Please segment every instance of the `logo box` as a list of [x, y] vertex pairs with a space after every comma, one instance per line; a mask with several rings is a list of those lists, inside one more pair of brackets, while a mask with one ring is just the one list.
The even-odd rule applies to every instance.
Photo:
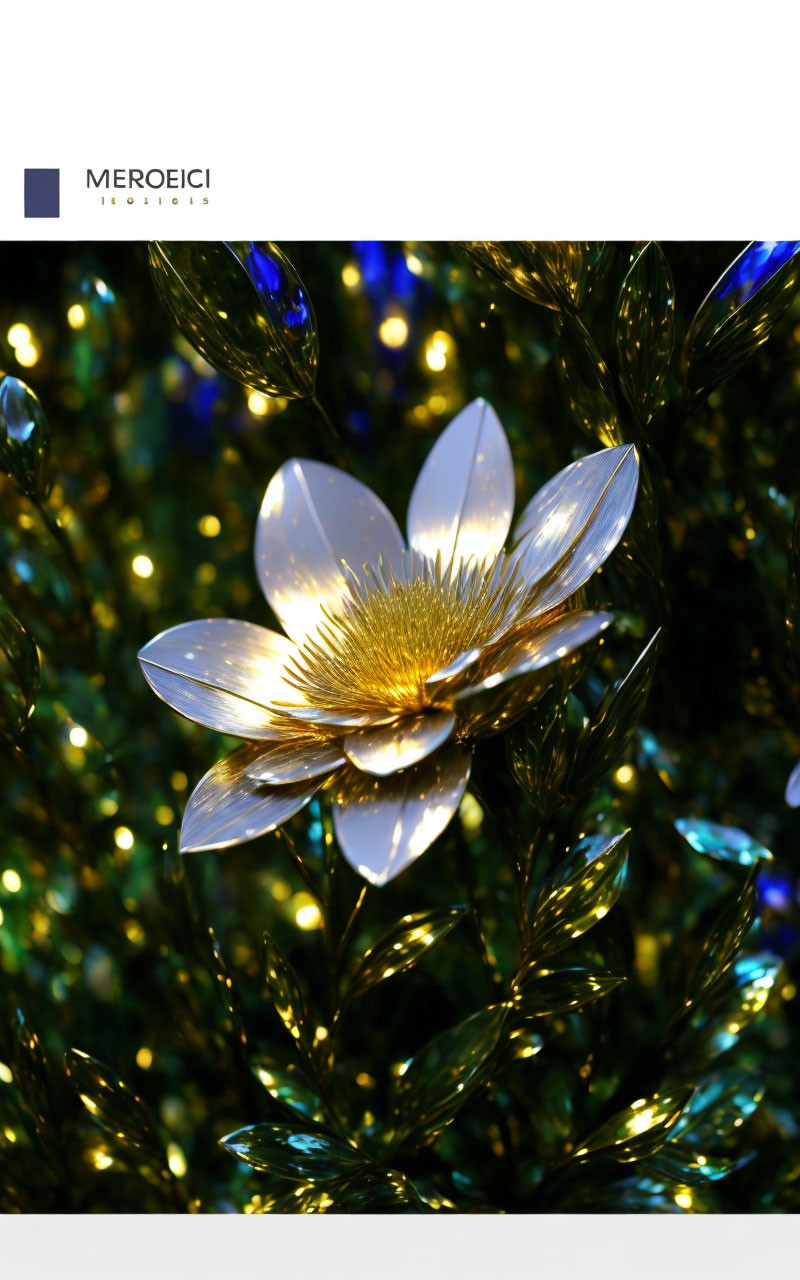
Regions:
[[24, 172], [24, 217], [29, 218], [58, 218], [60, 211], [60, 192], [59, 185], [60, 171], [56, 168], [26, 168]]

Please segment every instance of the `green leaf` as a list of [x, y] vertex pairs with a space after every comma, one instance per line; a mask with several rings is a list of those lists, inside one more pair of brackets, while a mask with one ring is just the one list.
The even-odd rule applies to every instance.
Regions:
[[20, 492], [33, 499], [45, 498], [49, 490], [47, 479], [47, 461], [49, 450], [49, 431], [44, 411], [36, 395], [25, 383], [15, 377], [0, 374], [0, 469], [13, 480]]
[[446, 936], [467, 913], [464, 907], [435, 909], [405, 916], [380, 937], [358, 962], [347, 985], [346, 998], [354, 998], [382, 981], [410, 968], [418, 962], [434, 944]]
[[675, 1127], [672, 1136], [701, 1149], [718, 1143], [728, 1137], [754, 1113], [763, 1098], [765, 1089], [763, 1076], [759, 1072], [738, 1068], [729, 1068], [714, 1073], [701, 1081]]
[[666, 258], [656, 241], [638, 246], [622, 285], [617, 305], [616, 340], [621, 380], [626, 396], [642, 424], [646, 425], [664, 402], [664, 385], [668, 375], [675, 341], [675, 304], [674, 287]]
[[737, 865], [748, 867], [760, 860], [767, 862], [772, 861], [773, 856], [770, 851], [741, 829], [703, 820], [694, 817], [676, 819], [674, 823], [675, 828], [694, 849], [720, 861], [733, 863]]
[[235, 988], [226, 963], [216, 939], [213, 929], [209, 927], [208, 934], [211, 946], [214, 976], [216, 980], [217, 989], [226, 1011], [226, 1031], [238, 1049], [243, 1049], [247, 1043], [240, 1007]]
[[340, 1178], [369, 1162], [366, 1156], [354, 1147], [331, 1134], [321, 1131], [303, 1131], [290, 1125], [263, 1123], [241, 1129], [221, 1139], [220, 1143], [227, 1150], [257, 1170], [294, 1181], [320, 1183]]
[[775, 983], [783, 962], [768, 952], [739, 956], [719, 984], [702, 1002], [698, 1002], [676, 1050], [676, 1055], [681, 1054], [681, 1062], [706, 1064], [717, 1056], [733, 1047], [741, 1033], [764, 1006]]
[[754, 351], [767, 339], [775, 324], [791, 303], [800, 284], [800, 242], [751, 242], [738, 256], [714, 285], [696, 313], [688, 332], [684, 352], [688, 394], [695, 399], [703, 397], [734, 374]]
[[394, 1115], [397, 1134], [403, 1145], [421, 1145], [432, 1140], [441, 1129], [451, 1121], [461, 1106], [488, 1080], [494, 1060], [494, 1055], [508, 1010], [506, 1006], [496, 1005], [478, 1012], [436, 1036], [409, 1061], [398, 1082]]
[[516, 726], [506, 736], [508, 760], [515, 779], [532, 800], [543, 817], [549, 816], [563, 804], [563, 785], [569, 766], [567, 701], [560, 692], [554, 692], [537, 706]]
[[638, 1171], [642, 1176], [664, 1179], [677, 1185], [699, 1185], [724, 1178], [748, 1161], [746, 1156], [742, 1161], [715, 1154], [706, 1154], [689, 1144], [671, 1140], [645, 1162]]
[[607, 255], [604, 242], [521, 242], [505, 241], [501, 242], [459, 242], [458, 247], [473, 267], [489, 272], [515, 292], [529, 300], [556, 310], [580, 308]]
[[534, 968], [527, 970], [515, 986], [515, 1007], [523, 1017], [535, 1017], [579, 1008], [610, 993], [626, 980], [625, 975], [608, 971], [593, 971], [583, 968], [569, 968], [558, 971]]
[[560, 875], [542, 888], [531, 910], [531, 941], [526, 957], [526, 966], [516, 980], [521, 984], [539, 957], [552, 955], [585, 932], [605, 916], [617, 900], [625, 878], [627, 858], [624, 842], [628, 832], [612, 837], [597, 835], [583, 839], [569, 851], [560, 870]]
[[573, 788], [577, 794], [584, 795], [593, 789], [622, 755], [636, 730], [648, 696], [655, 670], [660, 632], [657, 631], [623, 680], [615, 687], [608, 691], [578, 740], [571, 776]]
[[647, 1098], [640, 1099], [618, 1113], [577, 1146], [572, 1158], [581, 1159], [598, 1153], [621, 1162], [631, 1162], [651, 1156], [664, 1145], [683, 1110], [693, 1095], [694, 1088], [686, 1086], [662, 1095], [657, 1093]]
[[105, 1064], [76, 1049], [69, 1049], [65, 1058], [67, 1074], [85, 1107], [97, 1124], [123, 1144], [156, 1155], [163, 1162], [164, 1152], [149, 1113], [141, 1099]]
[[314, 394], [318, 356], [316, 324], [310, 299], [295, 269], [273, 242], [153, 241], [150, 245], [150, 262], [156, 288], [173, 321], [204, 358], [223, 373], [270, 396], [308, 397]]
[[302, 993], [296, 973], [274, 940], [265, 931], [264, 936], [267, 986], [275, 1008], [281, 1020], [291, 1036], [306, 1050], [310, 1050], [310, 1038], [306, 1024], [306, 1017]]
[[702, 954], [695, 970], [692, 990], [686, 999], [686, 1008], [693, 1006], [717, 983], [730, 967], [755, 919], [756, 897], [756, 868], [753, 868], [740, 893], [736, 894], [723, 912], [705, 943]]
[[11, 1023], [12, 1037], [12, 1072], [20, 1103], [31, 1124], [36, 1135], [45, 1148], [52, 1146], [55, 1139], [55, 1126], [50, 1097], [47, 1061], [38, 1036], [22, 1009], [16, 1009]]
[[303, 1076], [296, 1064], [280, 1065], [271, 1060], [262, 1060], [253, 1064], [254, 1073], [271, 1097], [289, 1107], [299, 1115], [316, 1122], [321, 1122], [324, 1117], [322, 1102]]
[[612, 446], [624, 443], [611, 376], [589, 332], [577, 316], [565, 313], [560, 317], [557, 341], [558, 360], [570, 407], [582, 431], [593, 441], [598, 441], [604, 446]]
[[37, 647], [33, 639], [11, 611], [4, 599], [0, 594], [0, 731], [12, 744], [18, 741], [33, 713], [41, 682], [41, 671]]

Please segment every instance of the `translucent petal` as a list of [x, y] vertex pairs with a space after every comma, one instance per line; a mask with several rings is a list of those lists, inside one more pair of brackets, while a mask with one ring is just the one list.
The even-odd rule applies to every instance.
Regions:
[[800, 759], [793, 768], [786, 785], [785, 794], [785, 801], [791, 807], [795, 808], [800, 806]]
[[592, 612], [579, 610], [565, 615], [547, 626], [517, 633], [486, 656], [480, 668], [477, 681], [454, 696], [457, 702], [493, 688], [509, 680], [539, 670], [564, 657], [579, 646], [594, 638], [611, 624], [613, 616], [604, 612]]
[[638, 484], [638, 458], [634, 446], [620, 445], [600, 451], [569, 465], [543, 486], [526, 507], [515, 530], [516, 549], [525, 576], [540, 586], [535, 609], [541, 613], [562, 602], [578, 589], [605, 560], [620, 540], [633, 510]]
[[412, 768], [387, 779], [373, 779], [354, 771], [347, 779], [336, 800], [334, 811], [335, 832], [344, 856], [359, 873], [375, 885], [383, 885], [400, 873], [416, 858], [423, 853], [447, 825], [458, 807], [468, 781], [471, 756], [466, 748], [453, 746]]
[[260, 753], [261, 748], [248, 745], [217, 763], [203, 778], [193, 791], [185, 810], [180, 837], [180, 850], [184, 852], [228, 847], [257, 837], [275, 829], [306, 805], [323, 782], [319, 778], [292, 786], [268, 787], [249, 777], [247, 771]]
[[447, 685], [466, 672], [477, 663], [483, 651], [479, 648], [474, 648], [464, 652], [459, 655], [445, 667], [435, 672], [426, 679], [426, 688], [432, 695], [441, 687]]
[[496, 413], [486, 401], [478, 398], [457, 415], [435, 443], [421, 470], [413, 490], [408, 511], [408, 532], [410, 545], [433, 560], [440, 551], [443, 562], [476, 556], [480, 561], [501, 551], [509, 530], [514, 507], [514, 473], [509, 445]]
[[340, 743], [313, 741], [298, 739], [286, 743], [281, 742], [262, 750], [246, 771], [251, 779], [269, 784], [282, 785], [299, 782], [329, 774], [345, 762], [345, 757]]
[[394, 519], [381, 501], [364, 485], [343, 471], [311, 460], [292, 459], [281, 467], [270, 481], [262, 503], [255, 538], [255, 564], [263, 591], [288, 634], [300, 642], [322, 622], [324, 606], [334, 613], [341, 612], [343, 601], [349, 597], [348, 570], [358, 578], [365, 563], [377, 564], [380, 558], [399, 569], [403, 548], [402, 537]]
[[384, 713], [376, 713], [353, 711], [335, 711], [322, 707], [302, 706], [287, 706], [282, 709], [288, 716], [308, 725], [319, 726], [322, 731], [325, 727], [363, 728], [387, 724], [396, 718], [396, 712], [388, 710]]
[[286, 730], [276, 726], [270, 706], [285, 699], [297, 702], [298, 694], [284, 682], [283, 667], [295, 648], [284, 636], [253, 624], [231, 619], [208, 619], [184, 623], [161, 633], [143, 647], [138, 656], [144, 675], [153, 690], [175, 710], [188, 718], [222, 732], [247, 738], [276, 739], [286, 736]]
[[379, 776], [386, 776], [416, 764], [428, 756], [449, 738], [455, 725], [455, 715], [447, 710], [436, 710], [414, 717], [406, 717], [386, 726], [349, 734], [344, 741], [344, 751], [353, 764], [362, 771]]
[[676, 819], [674, 823], [676, 829], [697, 852], [704, 853], [720, 861], [732, 862], [742, 866], [751, 866], [758, 860], [771, 861], [773, 857], [771, 851], [762, 845], [746, 832], [736, 827], [728, 826], [694, 817]]

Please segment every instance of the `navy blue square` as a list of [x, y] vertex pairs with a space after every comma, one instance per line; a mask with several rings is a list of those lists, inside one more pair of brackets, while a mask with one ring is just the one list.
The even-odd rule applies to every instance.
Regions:
[[60, 170], [56, 169], [26, 169], [24, 173], [24, 217], [29, 218], [58, 218], [60, 210], [59, 185]]

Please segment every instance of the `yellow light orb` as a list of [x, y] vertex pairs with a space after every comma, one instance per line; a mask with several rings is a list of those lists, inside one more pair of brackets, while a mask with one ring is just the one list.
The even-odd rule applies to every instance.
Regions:
[[316, 902], [307, 894], [296, 894], [292, 904], [295, 916], [295, 920], [299, 928], [306, 931], [316, 929], [321, 926], [322, 918], [320, 910]]
[[421, 276], [423, 272], [423, 264], [416, 254], [412, 253], [408, 253], [406, 256], [406, 266], [411, 273], [417, 276]]
[[21, 878], [15, 869], [7, 869], [3, 871], [1, 879], [3, 887], [10, 893], [18, 893], [22, 886]]
[[39, 358], [39, 351], [33, 343], [29, 342], [17, 346], [15, 350], [15, 355], [19, 364], [26, 368], [33, 367], [37, 362]]
[[88, 739], [88, 733], [81, 725], [74, 725], [70, 731], [69, 736], [70, 743], [75, 747], [79, 748], [83, 748], [87, 745]]
[[145, 1070], [149, 1069], [153, 1061], [153, 1053], [150, 1048], [143, 1046], [136, 1052], [136, 1063], [140, 1068]]
[[202, 536], [212, 538], [218, 536], [221, 530], [221, 523], [217, 516], [212, 514], [208, 514], [201, 517], [198, 521], [197, 527]]
[[409, 332], [408, 324], [404, 316], [396, 313], [387, 316], [382, 322], [379, 328], [379, 336], [382, 343], [392, 349], [402, 348], [407, 341]]
[[70, 327], [74, 329], [80, 329], [86, 324], [86, 313], [84, 308], [81, 304], [77, 303], [70, 306], [67, 312], [67, 320]]
[[116, 845], [120, 850], [127, 851], [133, 847], [134, 841], [134, 837], [132, 831], [123, 825], [115, 829], [114, 836], [114, 840]]
[[135, 575], [141, 578], [146, 579], [152, 576], [154, 568], [153, 562], [149, 556], [142, 554], [137, 554], [132, 561], [132, 568]]
[[16, 348], [30, 344], [32, 339], [31, 329], [25, 324], [18, 322], [11, 325], [7, 333], [7, 341], [12, 348]]
[[174, 1142], [170, 1142], [167, 1147], [167, 1156], [169, 1168], [173, 1175], [177, 1178], [181, 1178], [186, 1174], [188, 1166], [185, 1156], [180, 1146]]
[[354, 288], [361, 282], [361, 274], [356, 264], [351, 262], [345, 264], [340, 275], [344, 284], [347, 288]]

